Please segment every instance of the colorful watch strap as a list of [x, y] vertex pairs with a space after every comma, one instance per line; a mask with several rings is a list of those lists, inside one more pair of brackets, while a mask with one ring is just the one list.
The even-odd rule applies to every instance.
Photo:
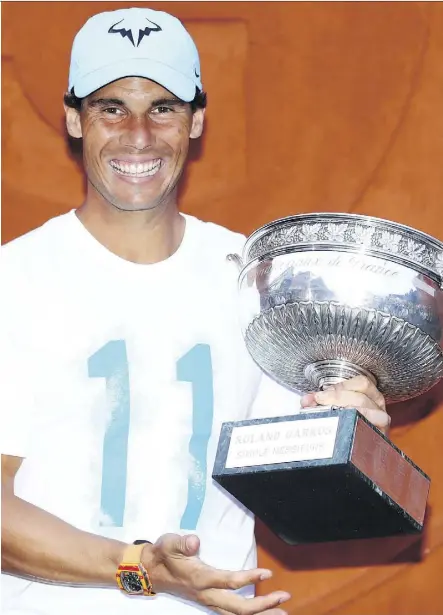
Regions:
[[116, 577], [119, 588], [125, 591], [120, 579], [121, 572], [130, 571], [132, 567], [137, 570], [131, 570], [138, 573], [143, 589], [143, 594], [146, 596], [155, 596], [150, 578], [148, 573], [141, 562], [141, 558], [142, 552], [147, 543], [152, 544], [147, 541], [136, 541], [138, 544], [132, 544], [127, 546], [123, 554], [122, 562], [119, 567], [116, 573]]

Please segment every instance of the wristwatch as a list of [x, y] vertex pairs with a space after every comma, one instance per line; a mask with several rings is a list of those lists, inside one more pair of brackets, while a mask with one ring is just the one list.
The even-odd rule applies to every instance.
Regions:
[[116, 575], [117, 584], [121, 590], [130, 595], [135, 595], [154, 596], [155, 594], [148, 574], [141, 561], [141, 556], [143, 549], [146, 544], [153, 544], [145, 540], [137, 540], [126, 548], [124, 553], [122, 562], [118, 568]]

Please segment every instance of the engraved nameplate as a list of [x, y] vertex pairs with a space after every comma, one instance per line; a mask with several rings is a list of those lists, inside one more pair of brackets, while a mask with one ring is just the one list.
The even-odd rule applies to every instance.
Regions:
[[339, 417], [327, 417], [325, 418], [308, 419], [301, 422], [288, 421], [233, 427], [225, 468], [234, 468], [302, 461], [333, 458]]

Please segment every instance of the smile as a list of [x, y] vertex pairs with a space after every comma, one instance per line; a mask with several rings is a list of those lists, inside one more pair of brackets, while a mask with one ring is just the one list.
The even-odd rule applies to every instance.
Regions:
[[111, 160], [109, 164], [115, 172], [121, 175], [129, 177], [140, 178], [153, 176], [158, 172], [162, 165], [162, 159], [156, 159], [143, 163], [128, 163], [123, 161]]

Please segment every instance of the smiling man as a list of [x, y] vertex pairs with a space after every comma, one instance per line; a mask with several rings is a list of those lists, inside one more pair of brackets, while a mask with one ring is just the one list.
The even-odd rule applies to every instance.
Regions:
[[[82, 140], [87, 187], [85, 202], [77, 209], [52, 220], [3, 248], [3, 311], [1, 432], [2, 472], [2, 613], [52, 615], [182, 615], [212, 611], [224, 615], [280, 615], [289, 595], [285, 590], [254, 598], [254, 585], [272, 572], [256, 568], [253, 516], [212, 481], [211, 474], [222, 422], [298, 410], [299, 399], [263, 377], [247, 353], [236, 318], [236, 267], [225, 258], [229, 253], [241, 251], [245, 237], [179, 212], [176, 189], [187, 158], [189, 140], [202, 135], [206, 98], [200, 78], [199, 56], [190, 36], [177, 19], [165, 13], [137, 8], [99, 14], [91, 18], [75, 37], [65, 109], [69, 135]], [[365, 378], [356, 378], [323, 393], [322, 400], [313, 393], [300, 401], [303, 406], [324, 403], [355, 406], [382, 430], [389, 424], [382, 395]]]

